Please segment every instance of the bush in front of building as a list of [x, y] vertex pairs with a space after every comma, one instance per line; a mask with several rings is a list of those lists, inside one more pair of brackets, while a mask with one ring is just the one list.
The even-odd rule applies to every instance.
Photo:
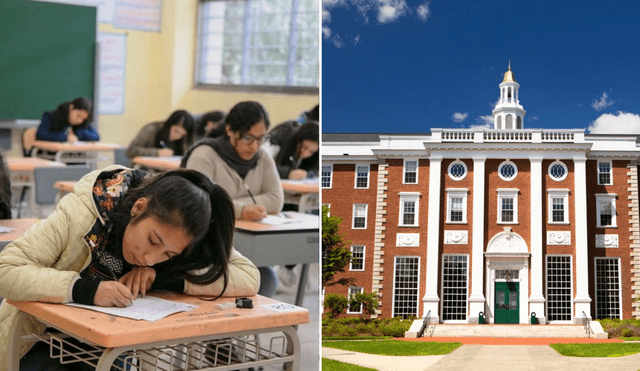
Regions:
[[356, 337], [360, 338], [364, 337], [379, 336], [404, 337], [404, 333], [409, 329], [415, 318], [404, 319], [400, 317], [377, 319], [354, 317], [348, 317], [335, 319], [326, 317], [322, 321], [322, 338], [345, 337]]
[[616, 319], [601, 319], [598, 320], [601, 324], [605, 332], [607, 332], [610, 339], [614, 338], [627, 337], [640, 337], [640, 320], [636, 319], [628, 319], [624, 320]]

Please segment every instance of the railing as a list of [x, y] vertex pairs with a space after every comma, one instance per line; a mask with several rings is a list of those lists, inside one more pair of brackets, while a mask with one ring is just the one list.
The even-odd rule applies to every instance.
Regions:
[[531, 142], [533, 137], [532, 132], [522, 131], [485, 131], [484, 134], [484, 141], [487, 142]]
[[530, 129], [508, 130], [480, 129], [432, 129], [432, 138], [435, 142], [480, 143], [582, 143], [584, 140], [584, 131], [578, 130], [554, 130]]
[[427, 330], [429, 325], [429, 321], [431, 310], [429, 310], [425, 317], [423, 321], [423, 323], [417, 335], [418, 338], [423, 337], [424, 335], [425, 330]]
[[475, 132], [471, 131], [461, 131], [455, 130], [457, 131], [442, 131], [442, 142], [473, 142], [475, 137]]
[[583, 310], [582, 312], [584, 320], [584, 327], [587, 337], [590, 338], [592, 333], [593, 335], [594, 333], [594, 332], [590, 325], [590, 321], [585, 312]]

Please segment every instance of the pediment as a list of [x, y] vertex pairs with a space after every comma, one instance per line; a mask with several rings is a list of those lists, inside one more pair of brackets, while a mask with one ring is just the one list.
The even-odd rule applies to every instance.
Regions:
[[490, 256], [529, 256], [530, 254], [528, 247], [524, 239], [516, 233], [512, 232], [510, 227], [505, 227], [503, 232], [498, 233], [489, 241], [485, 255]]

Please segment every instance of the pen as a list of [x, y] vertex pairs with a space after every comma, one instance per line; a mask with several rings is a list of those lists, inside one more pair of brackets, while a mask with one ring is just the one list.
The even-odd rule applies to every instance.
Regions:
[[159, 143], [162, 147], [163, 148], [167, 148], [167, 147], [166, 143], [162, 140], [161, 139]]
[[257, 203], [249, 188], [249, 186], [245, 183], [244, 185], [248, 192], [254, 204], [258, 204]]
[[[117, 277], [108, 265], [105, 260], [103, 256], [102, 252], [95, 251], [102, 263], [107, 269], [114, 281], [118, 281]], [[95, 249], [95, 244], [92, 242], [94, 241], [89, 241], [89, 243], [92, 249]]]

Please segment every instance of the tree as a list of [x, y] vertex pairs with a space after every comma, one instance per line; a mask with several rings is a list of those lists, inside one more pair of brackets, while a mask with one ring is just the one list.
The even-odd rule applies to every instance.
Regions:
[[347, 308], [349, 304], [349, 300], [345, 296], [332, 293], [326, 295], [324, 303], [324, 307], [329, 309], [327, 316], [330, 318], [337, 319], [340, 315]]
[[335, 216], [329, 216], [329, 207], [322, 205], [322, 286], [329, 286], [337, 284], [346, 286], [354, 282], [354, 278], [340, 278], [334, 282], [334, 277], [337, 273], [344, 272], [351, 259], [351, 250], [345, 245], [349, 243], [343, 240], [344, 235], [339, 233], [339, 225], [342, 221], [342, 218]]
[[362, 315], [375, 315], [378, 307], [378, 293], [358, 293], [349, 297], [349, 307], [354, 308], [362, 307]]

